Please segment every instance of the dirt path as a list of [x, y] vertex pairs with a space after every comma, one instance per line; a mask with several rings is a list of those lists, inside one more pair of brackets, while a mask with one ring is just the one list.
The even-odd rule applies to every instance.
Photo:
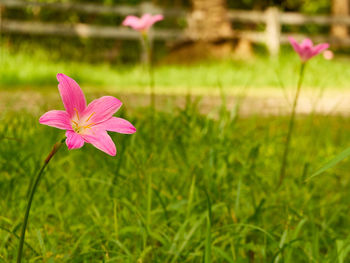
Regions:
[[[240, 113], [243, 115], [252, 115], [256, 114], [271, 115], [285, 114], [290, 111], [293, 91], [286, 93], [281, 90], [265, 88], [267, 89], [252, 90], [243, 92], [239, 92], [235, 95], [230, 95], [225, 97], [226, 104], [229, 110], [240, 104]], [[301, 94], [297, 110], [298, 114], [306, 114], [312, 112], [335, 115], [335, 114], [350, 115], [350, 90], [329, 90], [322, 93], [308, 88]], [[0, 91], [0, 110], [2, 111], [10, 109], [19, 111], [27, 110], [39, 115], [45, 109], [62, 109], [62, 105], [57, 90], [41, 92], [30, 90], [23, 90], [19, 91]], [[222, 104], [223, 100], [219, 94], [214, 93], [209, 95], [193, 95], [192, 100], [199, 98], [199, 107], [202, 113], [216, 113]], [[141, 106], [147, 106], [149, 102], [149, 97], [147, 94], [133, 93], [121, 93], [109, 92], [109, 94], [118, 97], [127, 106], [128, 110], [132, 110]], [[186, 104], [186, 95], [176, 95], [162, 94], [157, 96], [157, 108], [163, 110], [172, 109], [174, 105], [182, 107]], [[106, 94], [106, 92], [99, 92], [93, 91], [87, 93], [88, 101]]]

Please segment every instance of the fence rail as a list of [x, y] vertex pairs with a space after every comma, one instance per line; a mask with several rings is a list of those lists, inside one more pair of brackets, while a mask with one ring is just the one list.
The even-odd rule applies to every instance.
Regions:
[[58, 2], [56, 3], [38, 2], [18, 0], [0, 0], [0, 4], [7, 7], [13, 8], [36, 7], [41, 7], [50, 9], [54, 10], [67, 11], [69, 10], [83, 13], [98, 14], [113, 14], [120, 15], [139, 14], [147, 12], [153, 14], [159, 13], [163, 13], [166, 17], [182, 16], [186, 14], [186, 10], [176, 8], [172, 9], [163, 9], [156, 6], [149, 2], [145, 2], [137, 6], [121, 5], [114, 6], [88, 3], [62, 3]]
[[[134, 39], [138, 39], [139, 35], [130, 29], [118, 26], [100, 26], [85, 24], [70, 24], [48, 23], [28, 21], [9, 20], [2, 18], [1, 13], [2, 7], [11, 8], [43, 8], [64, 11], [75, 11], [80, 13], [97, 14], [111, 14], [123, 16], [130, 14], [134, 14], [151, 13], [151, 14], [162, 13], [165, 17], [180, 18], [184, 18], [188, 17], [188, 11], [181, 9], [163, 9], [148, 2], [143, 3], [137, 6], [117, 5], [119, 6], [110, 6], [94, 4], [61, 3], [30, 2], [22, 0], [0, 0], [0, 31], [12, 33], [56, 35], [104, 38]], [[281, 43], [287, 42], [287, 36], [292, 35], [300, 39], [304, 35], [282, 32], [282, 25], [294, 25], [298, 26], [311, 24], [323, 26], [328, 25], [339, 25], [350, 26], [350, 17], [343, 16], [316, 15], [312, 16], [297, 13], [285, 12], [281, 12], [275, 7], [271, 7], [264, 11], [254, 11], [230, 10], [228, 14], [229, 19], [233, 22], [261, 24], [265, 24], [265, 31], [260, 32], [256, 31], [239, 31], [235, 30], [232, 37], [237, 38], [245, 38], [253, 42], [264, 43], [272, 55], [278, 54]], [[152, 31], [152, 38], [156, 39], [181, 41], [192, 38], [182, 30], [168, 29], [157, 29]], [[338, 38], [327, 35], [316, 35], [310, 37], [316, 41], [325, 41], [339, 45], [350, 46], [350, 38]]]
[[[140, 34], [136, 32], [123, 27], [104, 26], [100, 26], [90, 25], [80, 23], [69, 25], [71, 24], [53, 23], [31, 22], [27, 22], [12, 20], [4, 20], [1, 27], [4, 32], [12, 32], [29, 34], [48, 35], [77, 36], [84, 38], [92, 37], [97, 38], [104, 38], [127, 39], [140, 39]], [[183, 35], [181, 30], [162, 30], [160, 29], [152, 32], [152, 38], [155, 39], [167, 40], [176, 39], [181, 39]]]

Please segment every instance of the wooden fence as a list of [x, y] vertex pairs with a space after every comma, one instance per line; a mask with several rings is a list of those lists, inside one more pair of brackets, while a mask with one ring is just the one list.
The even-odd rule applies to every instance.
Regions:
[[[130, 39], [139, 39], [139, 34], [125, 27], [119, 26], [101, 26], [85, 24], [48, 23], [29, 21], [23, 21], [2, 19], [1, 12], [4, 8], [42, 8], [63, 11], [73, 11], [81, 13], [100, 14], [112, 14], [120, 16], [124, 16], [132, 14], [152, 13], [150, 14], [162, 13], [165, 17], [178, 18], [186, 18], [188, 14], [187, 10], [179, 9], [163, 9], [146, 2], [138, 6], [127, 6], [123, 5], [113, 6], [109, 6], [93, 4], [29, 2], [22, 0], [0, 0], [0, 32], [31, 34], [58, 35], [103, 38]], [[234, 31], [234, 37], [241, 38], [245, 38], [256, 43], [264, 43], [272, 55], [278, 54], [281, 43], [287, 43], [287, 36], [291, 35], [299, 39], [306, 37], [300, 34], [286, 33], [282, 33], [282, 25], [313, 25], [328, 26], [335, 24], [350, 26], [350, 17], [334, 17], [327, 15], [310, 16], [297, 13], [292, 13], [280, 12], [277, 7], [271, 7], [264, 11], [253, 11], [229, 10], [229, 19], [233, 22], [260, 24], [265, 24], [265, 31], [260, 32], [254, 31]], [[151, 32], [151, 39], [173, 40], [182, 41], [190, 38], [185, 31], [177, 29], [156, 29]], [[350, 38], [336, 38], [329, 35], [318, 35], [310, 37], [318, 42], [325, 41], [339, 45], [350, 46]]]

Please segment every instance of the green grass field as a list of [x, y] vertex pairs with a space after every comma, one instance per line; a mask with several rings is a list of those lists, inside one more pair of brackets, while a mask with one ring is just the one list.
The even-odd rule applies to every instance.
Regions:
[[[24, 262], [49, 262], [86, 263], [90, 262], [171, 263], [201, 262], [208, 263], [350, 263], [350, 193], [349, 162], [345, 161], [309, 181], [311, 174], [350, 145], [350, 119], [344, 116], [311, 114], [298, 116], [292, 141], [286, 178], [278, 188], [280, 167], [287, 130], [289, 116], [265, 116], [239, 113], [239, 106], [227, 109], [214, 104], [207, 106], [210, 114], [204, 115], [198, 98], [188, 100], [184, 107], [171, 102], [172, 97], [158, 99], [161, 105], [153, 116], [150, 107], [141, 107], [143, 101], [131, 103], [136, 94], [149, 92], [147, 73], [142, 66], [111, 64], [89, 64], [85, 62], [61, 60], [56, 55], [42, 49], [32, 52], [26, 48], [17, 53], [0, 44], [0, 263], [15, 263], [21, 227], [30, 187], [37, 172], [53, 144], [64, 137], [63, 131], [39, 124], [38, 119], [47, 109], [62, 108], [57, 89], [56, 73], [62, 72], [75, 79], [87, 93], [89, 100], [100, 94], [123, 94], [127, 101], [118, 115], [131, 121], [138, 130], [134, 135], [110, 134], [117, 145], [117, 157], [111, 157], [89, 145], [70, 151], [64, 146], [50, 163], [35, 195], [26, 236]], [[156, 93], [200, 94], [210, 98], [213, 93], [244, 96], [245, 88], [263, 93], [268, 97], [278, 89], [295, 87], [300, 60], [290, 49], [284, 46], [280, 58], [272, 59], [259, 55], [249, 60], [228, 59], [224, 61], [211, 61], [189, 65], [163, 65], [160, 61], [155, 68]], [[332, 90], [336, 93], [346, 91], [349, 81], [349, 59], [336, 54], [336, 59], [327, 62], [321, 55], [308, 62], [303, 88]]]
[[[25, 246], [25, 262], [160, 262], [224, 262], [247, 263], [258, 262], [275, 263], [318, 262], [341, 263], [349, 262], [350, 240], [350, 193], [349, 162], [344, 162], [310, 181], [305, 181], [314, 171], [335, 155], [350, 145], [350, 119], [338, 116], [320, 116], [298, 117], [286, 179], [281, 187], [277, 188], [280, 163], [288, 121], [287, 117], [266, 117], [252, 116], [244, 119], [234, 112], [223, 110], [217, 119], [212, 119], [199, 113], [195, 103], [188, 103], [184, 109], [174, 108], [171, 113], [157, 111], [154, 125], [150, 120], [149, 109], [140, 109], [130, 112], [123, 111], [118, 115], [129, 119], [138, 130], [134, 135], [111, 134], [119, 149], [116, 157], [110, 157], [87, 144], [80, 150], [68, 151], [64, 146], [50, 163], [34, 199]], [[10, 109], [0, 114], [0, 262], [14, 262], [22, 218], [25, 208], [30, 182], [54, 143], [64, 136], [65, 132], [38, 124], [39, 115], [26, 112], [14, 112]], [[32, 80], [37, 81], [38, 74]]]
[[[258, 55], [253, 59], [244, 60], [232, 59], [199, 63], [191, 65], [164, 65], [160, 62], [156, 65], [155, 75], [158, 91], [172, 93], [186, 93], [199, 90], [204, 94], [216, 87], [223, 87], [228, 88], [228, 92], [235, 87], [247, 87], [255, 89], [267, 87], [278, 88], [282, 86], [289, 87], [295, 87], [299, 64], [299, 57], [288, 47], [284, 47], [279, 59], [271, 59], [266, 56]], [[33, 86], [42, 88], [52, 85], [56, 85], [56, 80], [53, 76], [60, 72], [67, 74], [86, 86], [112, 88], [116, 91], [126, 91], [143, 92], [147, 91], [148, 78], [145, 70], [140, 66], [101, 63], [97, 64], [91, 64], [75, 61], [61, 60], [47, 51], [41, 49], [28, 51], [25, 47], [17, 52], [0, 45], [0, 84], [3, 88], [12, 89], [16, 86]], [[348, 88], [350, 72], [348, 65], [349, 59], [337, 53], [335, 59], [327, 62], [321, 55], [309, 62], [304, 84], [305, 87], [318, 88]]]

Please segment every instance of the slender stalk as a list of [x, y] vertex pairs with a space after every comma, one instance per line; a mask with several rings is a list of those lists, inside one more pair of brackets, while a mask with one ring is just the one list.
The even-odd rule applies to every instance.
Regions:
[[152, 202], [152, 173], [150, 172], [147, 176], [148, 180], [147, 184], [147, 210], [146, 221], [148, 229], [150, 229], [151, 220]]
[[297, 90], [294, 99], [292, 107], [292, 110], [289, 122], [288, 130], [286, 140], [285, 146], [283, 154], [280, 173], [279, 182], [278, 186], [281, 186], [285, 177], [288, 160], [288, 157], [293, 130], [295, 122], [296, 109], [298, 102], [299, 97], [302, 84], [304, 75], [305, 63], [304, 61], [301, 65], [299, 74], [299, 78], [297, 86]]
[[[149, 33], [143, 33], [142, 35], [146, 52], [147, 57], [146, 60], [146, 65], [148, 72], [149, 78], [150, 96], [151, 116], [151, 120], [152, 130], [151, 141], [154, 142], [155, 134], [155, 94], [154, 87], [155, 89], [154, 73], [152, 59], [152, 48], [148, 34]], [[149, 232], [151, 223], [152, 199], [152, 173], [147, 174], [147, 209], [146, 222], [148, 230]], [[152, 145], [154, 146], [153, 142]]]
[[146, 64], [149, 76], [150, 97], [150, 103], [153, 110], [155, 109], [155, 94], [154, 87], [155, 89], [154, 73], [152, 59], [152, 49], [147, 32], [142, 35], [143, 37], [144, 45], [146, 52], [147, 57], [146, 60]]
[[48, 156], [46, 158], [41, 168], [35, 178], [29, 197], [26, 210], [24, 217], [22, 228], [19, 245], [17, 259], [17, 263], [21, 263], [22, 259], [24, 240], [25, 242], [25, 234], [28, 222], [28, 221], [30, 210], [34, 195], [38, 186], [44, 170], [50, 161], [51, 159], [57, 152], [64, 142], [66, 140], [64, 139], [55, 144], [52, 149]]
[[155, 100], [155, 82], [153, 66], [152, 59], [152, 48], [148, 33], [146, 32], [142, 34], [142, 38], [144, 43], [144, 49], [145, 47], [147, 57], [146, 58], [146, 66], [148, 71], [150, 94], [150, 109], [151, 107], [150, 116], [151, 128], [153, 132], [151, 133], [151, 137], [150, 137], [153, 147], [156, 136], [155, 131], [156, 133], [155, 120], [156, 107], [155, 104], [156, 104]]

